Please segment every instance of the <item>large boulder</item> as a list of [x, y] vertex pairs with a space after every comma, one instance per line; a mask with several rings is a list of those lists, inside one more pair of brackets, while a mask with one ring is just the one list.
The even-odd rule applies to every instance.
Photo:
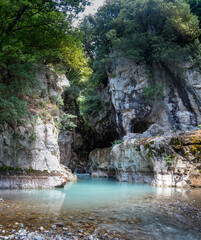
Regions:
[[111, 149], [109, 148], [104, 148], [100, 149], [96, 149], [92, 151], [89, 155], [89, 159], [91, 163], [90, 172], [91, 170], [92, 176], [93, 177], [108, 177], [112, 175], [111, 170], [110, 172], [111, 167], [110, 156]]
[[112, 148], [111, 151], [103, 149], [95, 149], [90, 155], [92, 162], [92, 166], [96, 166], [96, 170], [93, 175], [97, 177], [101, 177], [112, 170], [115, 174], [116, 179], [120, 181], [149, 183], [156, 186], [167, 187], [201, 187], [201, 130], [194, 132], [188, 132], [178, 135], [160, 136], [136, 139], [128, 139], [117, 145]]

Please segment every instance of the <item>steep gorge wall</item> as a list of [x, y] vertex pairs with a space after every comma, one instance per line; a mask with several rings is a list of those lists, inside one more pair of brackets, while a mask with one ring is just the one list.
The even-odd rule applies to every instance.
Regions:
[[[133, 61], [124, 59], [119, 59], [116, 65], [108, 71], [109, 87], [112, 108], [114, 109], [113, 116], [114, 124], [117, 126], [118, 132], [122, 139], [122, 143], [112, 148], [102, 149], [96, 149], [90, 153], [91, 168], [92, 176], [97, 177], [108, 177], [112, 176], [121, 181], [145, 182], [160, 186], [175, 186], [179, 187], [188, 186], [200, 186], [201, 178], [200, 168], [201, 160], [201, 155], [200, 142], [201, 138], [200, 131], [195, 132], [201, 123], [201, 74], [199, 69], [188, 64], [178, 67], [158, 64], [152, 66], [152, 76], [150, 76], [146, 66], [142, 64], [137, 64]], [[145, 94], [146, 89], [150, 90], [150, 94]], [[154, 86], [159, 86], [159, 89], [154, 90]], [[154, 78], [154, 82], [150, 81], [150, 77]]]
[[[1, 125], [0, 142], [0, 168], [6, 171], [10, 171], [14, 174], [32, 174], [32, 177], [27, 177], [24, 183], [19, 176], [14, 179], [17, 183], [13, 184], [14, 181], [4, 174], [0, 182], [0, 187], [12, 187], [16, 186], [21, 187], [52, 187], [65, 184], [66, 180], [71, 181], [76, 179], [69, 169], [60, 163], [60, 151], [58, 141], [59, 133], [57, 124], [60, 112], [56, 104], [57, 98], [61, 98], [64, 87], [69, 87], [69, 83], [65, 76], [54, 73], [52, 69], [47, 68], [43, 68], [37, 75], [41, 89], [41, 94], [39, 98], [32, 102], [29, 102], [29, 106], [30, 116], [22, 119], [21, 123], [17, 122], [11, 126], [7, 124]], [[40, 171], [39, 177], [41, 180], [34, 181], [34, 171]], [[25, 184], [26, 180], [30, 183]], [[44, 174], [45, 178], [41, 178]]]
[[97, 149], [91, 152], [90, 156], [92, 163], [92, 177], [108, 177], [113, 176], [119, 181], [148, 183], [156, 186], [167, 187], [186, 187], [190, 186], [197, 187], [201, 187], [201, 131], [197, 131], [195, 132], [187, 133], [185, 134], [147, 138], [135, 139], [131, 139], [123, 142], [111, 148], [101, 149]]
[[[194, 67], [187, 64], [179, 68], [180, 72], [172, 66], [158, 65], [153, 66], [153, 76], [155, 84], [161, 87], [161, 96], [156, 96], [160, 94], [160, 93], [156, 92], [155, 100], [147, 99], [143, 93], [146, 88], [150, 85], [150, 77], [146, 70], [146, 66], [142, 64], [138, 65], [133, 61], [129, 60], [119, 59], [115, 68], [111, 69], [109, 75], [109, 85], [112, 103], [115, 110], [115, 116], [116, 122], [119, 127], [119, 131], [124, 135], [131, 133], [143, 133], [153, 124], [157, 124], [167, 131], [174, 130], [176, 131], [181, 130], [195, 130], [201, 123], [201, 73]], [[151, 92], [151, 87], [150, 88], [150, 98], [154, 91]]]

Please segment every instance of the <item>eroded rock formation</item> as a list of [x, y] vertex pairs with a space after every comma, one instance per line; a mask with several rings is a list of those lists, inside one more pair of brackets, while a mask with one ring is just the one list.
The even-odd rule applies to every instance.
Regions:
[[[198, 69], [194, 66], [186, 64], [177, 68], [173, 66], [158, 64], [152, 66], [152, 76], [155, 80], [150, 81], [149, 72], [144, 64], [137, 64], [132, 60], [119, 59], [114, 67], [108, 70], [109, 86], [109, 90], [111, 97], [111, 103], [113, 110], [113, 119], [123, 142], [110, 149], [97, 149], [90, 153], [90, 156], [92, 176], [109, 177], [111, 171], [115, 172], [115, 177], [120, 181], [144, 182], [160, 186], [175, 186], [179, 187], [190, 186], [200, 186], [201, 178], [200, 170], [201, 160], [201, 155], [200, 142], [201, 138], [200, 131], [195, 132], [201, 123], [201, 75]], [[144, 94], [147, 88], [151, 94]], [[158, 89], [153, 90], [157, 85]], [[106, 153], [104, 158], [103, 153]]]
[[142, 182], [164, 187], [170, 186], [171, 187], [185, 187], [190, 186], [197, 187], [201, 187], [201, 131], [199, 131], [186, 133], [178, 135], [174, 135], [157, 137], [134, 139], [130, 139], [118, 144], [111, 149], [99, 149], [92, 151], [90, 155], [91, 161], [96, 164], [92, 164], [92, 176], [109, 177], [111, 171], [115, 172], [115, 178], [120, 181], [137, 182]]
[[[1, 126], [0, 141], [0, 167], [5, 171], [9, 171], [9, 170], [17, 172], [17, 175], [2, 175], [0, 183], [0, 187], [18, 187], [23, 188], [48, 187], [61, 186], [67, 182], [65, 181], [71, 181], [76, 179], [69, 169], [62, 165], [60, 161], [60, 151], [58, 141], [59, 132], [55, 122], [59, 116], [59, 110], [55, 104], [55, 99], [62, 94], [63, 88], [69, 86], [69, 82], [64, 75], [57, 75], [49, 69], [43, 69], [37, 76], [41, 86], [41, 96], [43, 106], [29, 103], [29, 109], [33, 117], [22, 119], [22, 123], [17, 123], [12, 126], [5, 124]], [[41, 173], [34, 176], [34, 171], [40, 171]]]
[[[175, 69], [174, 66], [157, 65], [153, 66], [153, 76], [155, 84], [151, 87], [157, 86], [161, 87], [160, 93], [156, 92], [157, 96], [153, 96], [153, 101], [150, 99], [146, 99], [145, 95], [143, 94], [146, 87], [150, 86], [150, 77], [144, 64], [137, 64], [133, 61], [120, 59], [115, 68], [113, 68], [109, 74], [109, 84], [112, 104], [115, 110], [115, 116], [116, 122], [119, 127], [119, 131], [124, 135], [131, 133], [142, 133], [149, 129], [152, 124], [157, 124], [167, 130], [195, 130], [200, 123], [201, 125], [201, 75], [198, 69], [187, 64], [179, 69]], [[153, 90], [152, 95], [155, 94]], [[152, 96], [147, 95], [151, 98]]]

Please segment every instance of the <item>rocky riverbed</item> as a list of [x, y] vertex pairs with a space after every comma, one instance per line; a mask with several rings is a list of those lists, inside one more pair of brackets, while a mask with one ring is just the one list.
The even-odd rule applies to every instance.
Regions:
[[85, 239], [89, 240], [106, 239], [119, 239], [129, 240], [138, 239], [143, 240], [162, 239], [171, 239], [175, 235], [174, 239], [188, 239], [193, 240], [200, 239], [201, 235], [201, 210], [200, 189], [188, 190], [182, 200], [180, 193], [174, 197], [170, 196], [156, 197], [148, 195], [144, 198], [134, 198], [123, 205], [116, 205], [108, 207], [103, 207], [99, 209], [85, 209], [81, 210], [77, 209], [62, 209], [58, 212], [53, 209], [49, 206], [45, 210], [36, 205], [30, 207], [24, 203], [8, 199], [0, 199], [0, 239], [32, 239], [36, 240], [53, 239], [57, 240], [64, 239]]

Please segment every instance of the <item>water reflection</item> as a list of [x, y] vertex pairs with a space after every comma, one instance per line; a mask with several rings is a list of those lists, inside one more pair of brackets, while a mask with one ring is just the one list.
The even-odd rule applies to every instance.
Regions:
[[5, 199], [5, 203], [9, 203], [10, 208], [6, 205], [2, 204], [2, 208], [0, 208], [0, 224], [7, 225], [15, 223], [15, 221], [22, 221], [26, 226], [31, 228], [43, 226], [51, 229], [51, 225], [56, 223], [61, 222], [73, 232], [83, 229], [91, 234], [94, 232], [98, 234], [107, 232], [116, 238], [114, 232], [119, 234], [119, 239], [165, 239], [175, 239], [182, 240], [201, 239], [201, 235], [199, 231], [199, 225], [194, 224], [191, 217], [183, 216], [183, 209], [177, 211], [178, 205], [168, 205], [174, 199], [185, 200], [196, 201], [200, 207], [199, 202], [201, 190], [180, 189], [168, 188], [159, 188], [148, 185], [141, 184], [121, 183], [112, 180], [104, 179], [92, 179], [87, 176], [79, 176], [79, 181], [76, 183], [70, 183], [66, 185], [64, 189], [40, 190], [0, 190], [0, 198]]
[[50, 209], [52, 206], [53, 211], [61, 209], [78, 208], [87, 209], [104, 207], [114, 205], [126, 201], [132, 197], [136, 198], [142, 196], [150, 194], [155, 194], [156, 188], [148, 185], [138, 184], [135, 185], [127, 183], [120, 183], [113, 180], [103, 179], [92, 179], [88, 176], [80, 176], [79, 182], [75, 183], [68, 183], [64, 189], [38, 190], [0, 190], [1, 197], [8, 199], [15, 199], [15, 201], [22, 201], [29, 205], [29, 202], [32, 206], [35, 205], [44, 205], [44, 208]]
[[178, 196], [182, 197], [187, 198], [191, 195], [189, 189], [182, 189], [168, 188], [154, 187], [149, 185], [141, 184], [121, 183], [113, 180], [103, 179], [91, 179], [90, 176], [84, 175], [79, 175], [79, 180], [75, 183], [68, 183], [64, 189], [60, 189], [38, 190], [34, 189], [24, 190], [0, 190], [0, 197], [7, 199], [15, 199], [15, 201], [24, 202], [26, 206], [41, 206], [43, 210], [47, 209], [53, 211], [58, 211], [58, 212], [62, 209], [87, 209], [105, 207], [113, 206], [117, 205], [138, 199], [142, 198], [144, 199], [152, 197], [158, 198], [162, 197], [172, 197]]

